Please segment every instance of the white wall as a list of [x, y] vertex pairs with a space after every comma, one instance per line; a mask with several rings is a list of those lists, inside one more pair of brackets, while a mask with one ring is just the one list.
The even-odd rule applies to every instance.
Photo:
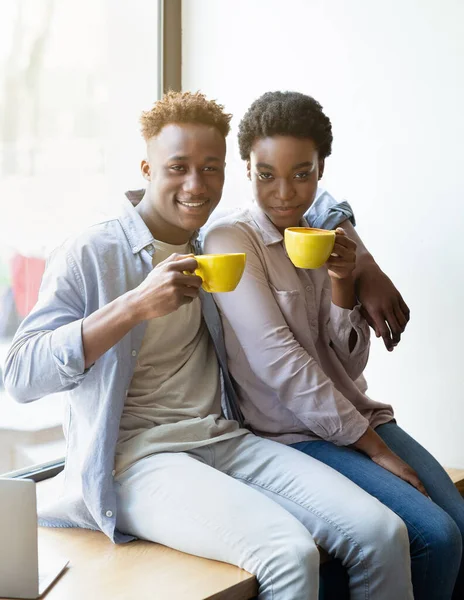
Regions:
[[223, 203], [232, 204], [243, 202], [250, 194], [236, 146], [235, 135], [239, 118], [256, 97], [267, 90], [292, 89], [311, 94], [322, 103], [333, 124], [335, 142], [323, 182], [327, 189], [351, 202], [356, 210], [359, 232], [383, 268], [392, 277], [412, 309], [412, 319], [400, 346], [390, 355], [375, 339], [367, 372], [371, 397], [394, 404], [399, 423], [448, 466], [464, 467], [464, 366], [463, 362], [464, 246], [462, 234], [464, 223], [464, 4], [461, 0], [394, 0], [387, 2], [365, 0], [183, 0], [183, 88], [202, 91], [224, 103], [235, 116], [229, 148], [227, 181]]

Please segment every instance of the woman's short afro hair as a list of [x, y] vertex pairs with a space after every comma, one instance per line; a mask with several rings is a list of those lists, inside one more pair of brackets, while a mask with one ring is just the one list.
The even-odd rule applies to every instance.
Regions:
[[333, 137], [331, 123], [329, 119], [324, 113], [321, 106], [314, 98], [298, 92], [288, 91], [284, 92], [277, 91], [266, 93], [254, 101], [242, 119], [239, 126], [238, 140], [241, 158], [245, 160], [249, 159], [253, 143], [256, 139], [280, 135], [312, 139], [318, 150], [319, 158], [324, 159], [330, 155]]

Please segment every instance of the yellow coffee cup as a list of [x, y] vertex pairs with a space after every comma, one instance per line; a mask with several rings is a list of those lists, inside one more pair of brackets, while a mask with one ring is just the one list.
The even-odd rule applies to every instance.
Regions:
[[203, 281], [202, 286], [205, 291], [212, 293], [231, 292], [236, 288], [244, 272], [246, 257], [246, 253], [231, 253], [227, 254], [216, 254], [194, 255], [199, 267], [195, 271], [196, 275], [202, 278]]
[[286, 250], [289, 257], [293, 264], [298, 268], [313, 269], [319, 268], [325, 264], [333, 250], [335, 239], [335, 231], [301, 227], [285, 228], [284, 237]]

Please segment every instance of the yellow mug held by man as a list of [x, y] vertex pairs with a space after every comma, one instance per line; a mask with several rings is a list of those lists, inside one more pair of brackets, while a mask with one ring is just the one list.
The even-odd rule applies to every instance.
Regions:
[[310, 269], [316, 269], [324, 265], [329, 258], [334, 248], [336, 232], [314, 228], [300, 227], [291, 227], [285, 229], [284, 235], [286, 251], [290, 259], [295, 266], [299, 268]]
[[202, 287], [206, 291], [212, 293], [231, 292], [236, 288], [244, 272], [246, 257], [246, 253], [231, 253], [227, 254], [215, 254], [195, 255], [198, 265], [195, 274], [203, 279]]

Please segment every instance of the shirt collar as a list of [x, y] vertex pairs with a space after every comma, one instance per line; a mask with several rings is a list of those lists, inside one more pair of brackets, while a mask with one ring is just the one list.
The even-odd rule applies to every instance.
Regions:
[[[251, 215], [266, 246], [279, 243], [283, 241], [283, 236], [254, 200], [250, 210]], [[300, 227], [308, 227], [308, 223], [304, 217], [300, 221]]]
[[[131, 247], [133, 254], [137, 253], [148, 246], [153, 246], [155, 239], [147, 226], [135, 208], [142, 199], [145, 193], [144, 189], [126, 191], [126, 199], [123, 204], [122, 212], [119, 217], [119, 220]], [[190, 240], [191, 244], [195, 245], [199, 233], [195, 231]]]

